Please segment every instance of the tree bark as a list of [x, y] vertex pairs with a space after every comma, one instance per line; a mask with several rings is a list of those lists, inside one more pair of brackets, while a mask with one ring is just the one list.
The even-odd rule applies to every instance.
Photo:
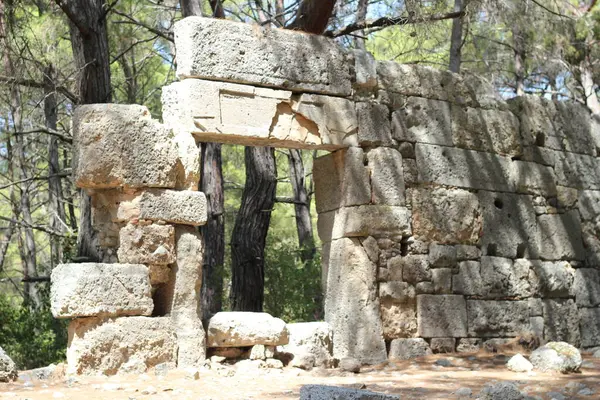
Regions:
[[310, 198], [307, 192], [305, 182], [305, 174], [301, 150], [291, 149], [289, 152], [289, 173], [294, 195], [294, 199], [295, 215], [300, 253], [300, 257], [303, 263], [313, 259], [316, 252], [310, 210]]
[[289, 29], [300, 30], [310, 33], [321, 34], [325, 31], [336, 4], [336, 0], [303, 0], [298, 9], [295, 20], [288, 26]]
[[[460, 72], [461, 60], [461, 53], [463, 41], [463, 16], [453, 19], [452, 27], [451, 40], [450, 52], [449, 69], [451, 72], [458, 73]], [[454, 12], [461, 12], [463, 7], [463, 0], [455, 0], [454, 7]]]
[[[105, 13], [105, 0], [55, 0], [69, 19], [71, 42], [76, 66], [79, 71], [78, 77], [79, 99], [79, 104], [107, 103], [111, 101], [112, 95], [110, 79], [110, 66], [108, 42]], [[80, 191], [80, 218], [78, 234], [77, 251], [78, 258], [90, 261], [101, 261], [103, 257], [98, 247], [97, 233], [92, 225], [91, 216], [91, 199], [84, 191]]]
[[[363, 23], [366, 19], [368, 8], [369, 0], [359, 0], [358, 2], [356, 16], [356, 23]], [[365, 51], [366, 47], [364, 36], [364, 32], [365, 31], [361, 30], [357, 32], [358, 37], [355, 37], [354, 42], [357, 49]]]
[[242, 197], [241, 205], [234, 226], [231, 245], [232, 255], [232, 279], [231, 302], [232, 309], [236, 311], [262, 311], [264, 295], [264, 259], [266, 239], [275, 198], [277, 176], [274, 152], [271, 147], [245, 147], [246, 181]]

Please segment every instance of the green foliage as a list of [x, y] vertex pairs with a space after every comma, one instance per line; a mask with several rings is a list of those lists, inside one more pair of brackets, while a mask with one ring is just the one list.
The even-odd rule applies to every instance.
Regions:
[[67, 334], [66, 321], [54, 319], [50, 311], [48, 286], [41, 291], [43, 302], [41, 308], [33, 311], [27, 304], [21, 304], [4, 294], [0, 294], [0, 314], [2, 318], [0, 325], [0, 345], [11, 357], [20, 369], [28, 369], [41, 367], [64, 361], [68, 337]]

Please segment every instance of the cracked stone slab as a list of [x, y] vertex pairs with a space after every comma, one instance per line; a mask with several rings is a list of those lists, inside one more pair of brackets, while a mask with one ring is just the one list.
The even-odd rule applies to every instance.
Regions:
[[351, 94], [351, 87], [349, 55], [333, 40], [320, 35], [307, 34], [295, 31], [210, 18], [188, 17], [176, 23], [174, 27], [175, 45], [177, 49], [177, 77], [182, 78], [192, 78], [209, 79], [281, 88], [302, 92], [322, 93], [340, 96], [347, 96]]
[[59, 318], [73, 318], [93, 316], [113, 317], [118, 316], [151, 316], [154, 307], [151, 295], [151, 288], [148, 268], [144, 265], [128, 264], [109, 264], [82, 263], [78, 264], [59, 264], [51, 273], [51, 310], [54, 317]]

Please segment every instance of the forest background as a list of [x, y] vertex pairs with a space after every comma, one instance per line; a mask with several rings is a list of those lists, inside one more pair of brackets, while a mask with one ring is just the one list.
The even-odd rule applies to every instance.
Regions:
[[[72, 138], [70, 119], [78, 104], [104, 102], [144, 104], [156, 119], [161, 117], [160, 88], [175, 80], [175, 53], [172, 30], [174, 22], [188, 15], [201, 15], [330, 35], [347, 49], [367, 49], [378, 59], [421, 64], [485, 78], [506, 98], [526, 94], [582, 103], [600, 118], [600, 1], [594, 0], [180, 0], [0, 0], [0, 186], [0, 344], [22, 368], [34, 368], [63, 360], [67, 341], [65, 321], [54, 320], [49, 311], [49, 274], [58, 263], [101, 261], [91, 220], [89, 198], [74, 187], [71, 178]], [[206, 144], [201, 145], [202, 163], [201, 189], [209, 199], [209, 223], [202, 229], [206, 241], [202, 301], [206, 318], [220, 310], [263, 310], [289, 322], [322, 320], [321, 270], [311, 169], [319, 152]]]

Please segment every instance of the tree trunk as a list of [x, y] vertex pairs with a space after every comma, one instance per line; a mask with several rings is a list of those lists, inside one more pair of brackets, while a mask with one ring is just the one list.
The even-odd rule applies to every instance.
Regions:
[[303, 0], [298, 9], [295, 20], [288, 26], [289, 29], [300, 30], [310, 33], [321, 34], [325, 31], [336, 4], [336, 0]]
[[[356, 23], [360, 23], [365, 21], [367, 15], [369, 0], [359, 0], [358, 2], [356, 16]], [[364, 36], [364, 31], [360, 30], [362, 31], [357, 31], [354, 40], [355, 45], [357, 49], [365, 51], [366, 49], [365, 41]]]
[[[105, 0], [55, 0], [69, 19], [71, 43], [76, 66], [79, 71], [78, 77], [79, 99], [79, 104], [107, 103], [111, 101], [110, 67], [108, 41], [105, 13]], [[78, 233], [77, 254], [79, 259], [91, 261], [101, 261], [103, 257], [99, 251], [97, 233], [92, 225], [91, 216], [91, 200], [85, 191], [80, 191], [80, 220]]]
[[[449, 69], [451, 72], [458, 73], [460, 72], [461, 60], [461, 53], [463, 41], [463, 16], [453, 19], [451, 38], [450, 54]], [[454, 11], [458, 12], [462, 11], [463, 7], [463, 0], [454, 0]]]
[[203, 16], [202, 7], [200, 0], [180, 0], [180, 6], [182, 15], [184, 18], [190, 16]]
[[[48, 154], [48, 173], [49, 177], [48, 184], [48, 199], [50, 218], [50, 224], [52, 231], [61, 233], [66, 220], [65, 212], [63, 202], [63, 197], [60, 173], [59, 154], [59, 142], [57, 137], [53, 135], [49, 135]], [[45, 124], [48, 129], [53, 130], [57, 130], [57, 108], [56, 93], [54, 87], [54, 83], [55, 75], [53, 66], [50, 65], [44, 69], [44, 106]], [[63, 261], [60, 238], [50, 233], [51, 267], [55, 266]]]
[[305, 175], [302, 157], [302, 152], [299, 150], [291, 149], [289, 152], [289, 173], [294, 195], [294, 199], [295, 215], [300, 253], [301, 261], [305, 262], [313, 259], [316, 251], [313, 233], [311, 216], [310, 211], [310, 199], [306, 189], [305, 180]]
[[232, 280], [231, 301], [232, 309], [236, 311], [262, 311], [264, 294], [264, 264], [265, 244], [275, 197], [277, 178], [275, 159], [273, 149], [269, 147], [245, 147], [246, 181], [241, 204], [234, 226], [231, 245], [232, 253]]

